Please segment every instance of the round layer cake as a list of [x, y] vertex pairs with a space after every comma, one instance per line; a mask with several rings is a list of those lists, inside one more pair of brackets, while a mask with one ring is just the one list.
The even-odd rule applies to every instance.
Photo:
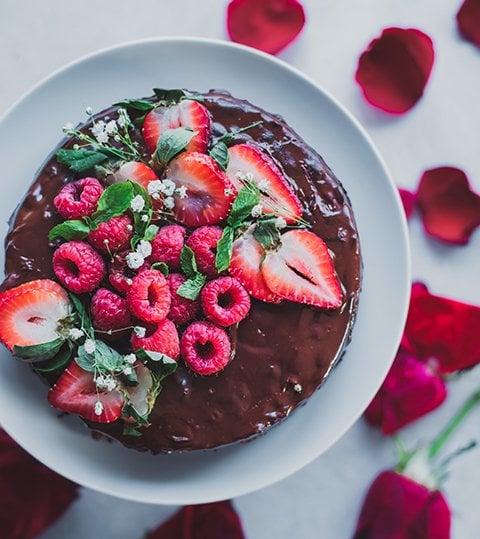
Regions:
[[[155, 453], [215, 448], [253, 438], [284, 419], [318, 389], [346, 349], [354, 322], [361, 282], [361, 261], [358, 235], [350, 202], [341, 184], [316, 151], [302, 140], [281, 116], [267, 112], [222, 90], [199, 95], [177, 90], [157, 91], [153, 98], [127, 101], [90, 117], [79, 128], [67, 127], [68, 140], [45, 163], [13, 217], [6, 241], [6, 275], [0, 298], [0, 316], [6, 321], [24, 294], [52, 293], [53, 303], [65, 303], [67, 317], [50, 331], [48, 341], [59, 341], [45, 353], [41, 337], [20, 336], [29, 323], [41, 327], [48, 315], [27, 313], [21, 327], [7, 321], [0, 337], [16, 356], [26, 360], [50, 385], [49, 401], [62, 410], [79, 414], [91, 429], [115, 438], [128, 447]], [[73, 184], [73, 203], [86, 199], [78, 180], [95, 177], [105, 194], [109, 186], [125, 183], [141, 185], [123, 212], [114, 213], [112, 200], [81, 215], [59, 212], [58, 196], [64, 186]], [[85, 245], [101, 259], [101, 275], [88, 291], [71, 283], [59, 269], [61, 247], [66, 253], [73, 243]], [[148, 338], [158, 333], [160, 341], [168, 340], [157, 307], [167, 301], [147, 290], [147, 314], [139, 308], [130, 287], [141, 288], [141, 275], [149, 275], [157, 283], [171, 283], [165, 316], [176, 335], [165, 349]], [[218, 342], [196, 342], [191, 352], [206, 360], [200, 367], [186, 350], [191, 325], [214, 327], [228, 349], [217, 366], [209, 364]], [[249, 307], [230, 309], [238, 296], [218, 296], [219, 318], [210, 308], [204, 288], [227, 277], [247, 295]], [[128, 247], [116, 248], [115, 230], [100, 231], [110, 216], [127, 220]], [[181, 295], [189, 306], [180, 317], [173, 309], [171, 274], [177, 275], [180, 283], [190, 283]], [[113, 329], [92, 307], [93, 303], [125, 321]], [[210, 227], [216, 245], [201, 241], [188, 240], [203, 227]], [[99, 340], [119, 364], [110, 368], [101, 361]], [[174, 262], [170, 253], [181, 229], [182, 263]], [[62, 269], [75, 277], [82, 271], [69, 259]], [[80, 402], [75, 387], [95, 394], [96, 398]], [[214, 260], [214, 266], [202, 260], [202, 242]], [[173, 246], [156, 246], [156, 236], [162, 234]], [[122, 286], [112, 276], [120, 259]], [[141, 389], [146, 397], [143, 409], [134, 399]], [[218, 177], [225, 182], [222, 196], [215, 193]], [[107, 302], [113, 293], [118, 300], [118, 312]], [[54, 287], [60, 287], [71, 294], [69, 300]], [[213, 176], [197, 177], [206, 167]], [[70, 221], [67, 229], [52, 228]], [[135, 167], [140, 163], [143, 167], [143, 177]]]

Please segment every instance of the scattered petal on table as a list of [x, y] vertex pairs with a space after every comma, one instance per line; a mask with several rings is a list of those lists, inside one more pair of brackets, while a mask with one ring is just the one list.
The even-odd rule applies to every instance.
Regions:
[[459, 31], [464, 38], [470, 41], [479, 47], [480, 47], [480, 0], [465, 0], [457, 14], [456, 18]]

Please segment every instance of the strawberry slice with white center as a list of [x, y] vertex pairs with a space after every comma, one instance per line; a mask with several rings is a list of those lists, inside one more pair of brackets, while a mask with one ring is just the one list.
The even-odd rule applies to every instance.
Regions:
[[[130, 180], [140, 184], [148, 193], [148, 187], [151, 182], [159, 179], [153, 169], [141, 162], [132, 161], [123, 164], [114, 174], [114, 180], [117, 182], [124, 182]], [[161, 198], [157, 200], [152, 198], [152, 204], [155, 210], [160, 210], [163, 204]]]
[[29, 282], [5, 291], [0, 294], [0, 341], [8, 348], [12, 350], [14, 346], [30, 346], [50, 342], [58, 338], [58, 331], [59, 322], [70, 314], [68, 293], [57, 283], [48, 279], [43, 279]]
[[159, 392], [160, 386], [159, 380], [152, 371], [141, 362], [136, 362], [134, 366], [137, 376], [137, 383], [133, 386], [126, 387], [126, 391], [128, 395], [128, 402], [142, 418], [149, 415], [154, 405]]
[[182, 127], [189, 128], [196, 133], [187, 146], [187, 151], [191, 152], [196, 151], [201, 153], [206, 152], [211, 132], [211, 122], [210, 115], [206, 107], [197, 101], [189, 100], [184, 100], [179, 103], [168, 107], [159, 107], [149, 112], [145, 117], [142, 129], [143, 136], [146, 146], [151, 153], [155, 152], [159, 138], [166, 130]]
[[85, 371], [73, 360], [69, 366], [63, 373], [48, 393], [48, 401], [55, 407], [69, 413], [74, 413], [87, 420], [102, 423], [110, 423], [120, 418], [122, 413], [122, 409], [124, 404], [124, 396], [121, 390], [115, 389], [109, 392], [102, 392], [96, 387], [93, 376], [93, 373]]
[[265, 253], [264, 247], [253, 237], [253, 226], [248, 231], [234, 242], [229, 270], [230, 275], [236, 278], [253, 297], [259, 300], [270, 303], [278, 303], [282, 301], [281, 297], [270, 290], [266, 284], [260, 269], [262, 258]]
[[325, 242], [311, 231], [296, 229], [287, 232], [281, 236], [282, 246], [276, 251], [267, 253], [261, 268], [262, 275], [268, 287], [276, 294], [288, 300], [327, 309], [335, 309], [342, 305], [342, 292], [341, 285], [336, 274], [332, 258]]
[[260, 203], [264, 213], [273, 213], [284, 218], [289, 225], [298, 221], [302, 215], [302, 207], [299, 199], [277, 165], [270, 156], [257, 147], [246, 144], [238, 144], [229, 148], [229, 162], [226, 173], [239, 191], [242, 186], [242, 182], [238, 176], [249, 176], [253, 182], [259, 186], [261, 193]]
[[176, 184], [176, 188], [186, 187], [186, 197], [175, 196], [175, 205], [173, 209], [176, 221], [190, 227], [196, 227], [215, 224], [226, 219], [236, 194], [236, 190], [227, 176], [221, 169], [214, 159], [207, 155], [195, 152], [188, 152], [183, 154], [171, 161], [166, 173], [167, 178], [171, 180]]

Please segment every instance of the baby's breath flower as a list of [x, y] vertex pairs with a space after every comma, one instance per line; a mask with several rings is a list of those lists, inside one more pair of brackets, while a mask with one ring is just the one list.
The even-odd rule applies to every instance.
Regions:
[[127, 376], [131, 374], [132, 372], [132, 367], [128, 366], [123, 369], [122, 373]]
[[131, 269], [139, 269], [144, 263], [144, 257], [138, 252], [131, 252], [126, 255], [126, 260], [127, 266]]
[[118, 116], [117, 123], [119, 127], [123, 128], [127, 125], [131, 123], [131, 121], [127, 112], [124, 108], [119, 108], [118, 111]]
[[126, 230], [129, 231], [133, 231], [133, 226], [130, 224], [129, 223], [126, 227]]
[[174, 191], [179, 195], [180, 199], [183, 199], [188, 197], [187, 192], [187, 187], [182, 185]]
[[74, 125], [70, 122], [67, 122], [63, 127], [62, 129], [64, 133], [68, 133], [74, 129]]
[[125, 356], [124, 357], [124, 361], [130, 365], [133, 365], [136, 361], [136, 355], [132, 353]]
[[134, 331], [137, 337], [142, 338], [144, 338], [146, 334], [146, 328], [141, 326], [135, 326], [134, 329]]
[[258, 204], [254, 206], [251, 211], [251, 216], [254, 218], [260, 217], [262, 214], [263, 210], [261, 205], [259, 204]]
[[94, 123], [94, 124], [90, 130], [92, 134], [95, 138], [99, 135], [103, 133], [105, 129], [105, 122], [102, 120], [99, 121]]
[[167, 178], [168, 179], [163, 180], [162, 185], [161, 192], [167, 197], [169, 197], [173, 195], [175, 191], [176, 185], [173, 181]]
[[76, 340], [77, 340], [84, 336], [84, 331], [78, 328], [71, 328], [68, 333], [68, 337], [75, 341]]
[[94, 381], [97, 387], [101, 389], [105, 388], [106, 380], [104, 376], [100, 374], [98, 374]]
[[96, 349], [96, 345], [94, 340], [92, 339], [86, 339], [84, 345], [85, 352], [88, 354], [92, 354], [94, 353]]
[[150, 242], [146, 240], [140, 240], [136, 248], [136, 252], [140, 254], [142, 257], [146, 258], [150, 256], [152, 252], [152, 246]]
[[117, 134], [115, 134], [114, 137], [114, 141], [119, 142], [121, 141], [121, 139], [119, 135]]
[[142, 222], [147, 222], [149, 218], [147, 214], [143, 214], [140, 219], [141, 219]]
[[89, 116], [91, 116], [93, 113], [93, 108], [91, 106], [87, 106], [85, 110], [86, 114]]
[[108, 376], [106, 377], [105, 378], [105, 387], [108, 392], [110, 392], [117, 388], [117, 382], [112, 376]]
[[294, 385], [294, 391], [298, 393], [301, 393], [303, 388], [301, 384], [298, 383]]
[[104, 408], [102, 402], [98, 400], [99, 401], [96, 401], [94, 408], [94, 413], [98, 416], [100, 416], [102, 413]]
[[110, 135], [117, 131], [117, 125], [115, 120], [110, 120], [105, 126], [105, 132]]
[[102, 143], [107, 143], [109, 138], [108, 134], [105, 132], [103, 132], [96, 136], [96, 138], [97, 142]]
[[74, 150], [79, 150], [80, 148], [81, 147], [77, 144], [74, 144], [73, 147]]
[[149, 194], [152, 195], [157, 194], [162, 191], [162, 181], [160, 180], [154, 180], [149, 183], [147, 189]]
[[275, 223], [277, 228], [280, 229], [284, 229], [287, 225], [286, 220], [282, 217], [280, 216], [276, 218]]
[[263, 178], [258, 182], [258, 186], [259, 190], [265, 193], [268, 193], [270, 189], [270, 183], [267, 179]]
[[165, 198], [164, 203], [164, 207], [167, 209], [173, 209], [175, 205], [175, 202], [173, 197], [171, 196], [169, 196]]
[[137, 195], [132, 199], [131, 203], [131, 207], [134, 212], [140, 212], [144, 209], [145, 205], [145, 201], [143, 197], [141, 195]]
[[131, 286], [133, 282], [134, 281], [130, 278], [127, 278], [126, 281], [125, 281], [128, 286]]

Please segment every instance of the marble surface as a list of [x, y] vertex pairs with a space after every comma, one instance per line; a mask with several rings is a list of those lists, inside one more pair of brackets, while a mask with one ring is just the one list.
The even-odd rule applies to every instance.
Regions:
[[[466, 171], [475, 187], [480, 191], [480, 152], [478, 148], [480, 117], [480, 51], [457, 36], [454, 17], [461, 1], [432, 0], [398, 2], [394, 0], [303, 0], [307, 10], [308, 23], [300, 39], [281, 55], [283, 59], [301, 69], [334, 95], [359, 119], [379, 148], [398, 185], [414, 188], [423, 170], [441, 165], [459, 166]], [[56, 69], [86, 53], [118, 43], [153, 36], [184, 35], [224, 38], [224, 13], [226, 2], [222, 0], [144, 0], [140, 3], [117, 0], [70, 2], [59, 0], [0, 0], [0, 115], [33, 85]], [[235, 500], [249, 539], [313, 538], [340, 539], [350, 538], [366, 488], [377, 472], [395, 463], [394, 446], [360, 420], [334, 447], [300, 472], [273, 486]], [[435, 44], [436, 62], [425, 96], [411, 112], [401, 117], [388, 117], [365, 104], [353, 79], [358, 56], [368, 42], [387, 26], [416, 27], [428, 32]], [[83, 489], [80, 500], [72, 506], [61, 520], [43, 535], [42, 539], [71, 538], [136, 539], [167, 517], [176, 508], [134, 504]], [[434, 292], [480, 304], [479, 270], [480, 232], [475, 233], [468, 247], [446, 247], [425, 238], [418, 219], [414, 218], [410, 225], [414, 278], [424, 280]], [[445, 489], [454, 514], [453, 539], [476, 539], [480, 528], [480, 514], [477, 507], [480, 478], [480, 452], [478, 448], [453, 463]], [[413, 445], [435, 435], [469, 393], [480, 386], [480, 367], [450, 382], [448, 400], [441, 408], [404, 431], [405, 443]], [[475, 410], [451, 444], [451, 448], [480, 437], [480, 410]]]

